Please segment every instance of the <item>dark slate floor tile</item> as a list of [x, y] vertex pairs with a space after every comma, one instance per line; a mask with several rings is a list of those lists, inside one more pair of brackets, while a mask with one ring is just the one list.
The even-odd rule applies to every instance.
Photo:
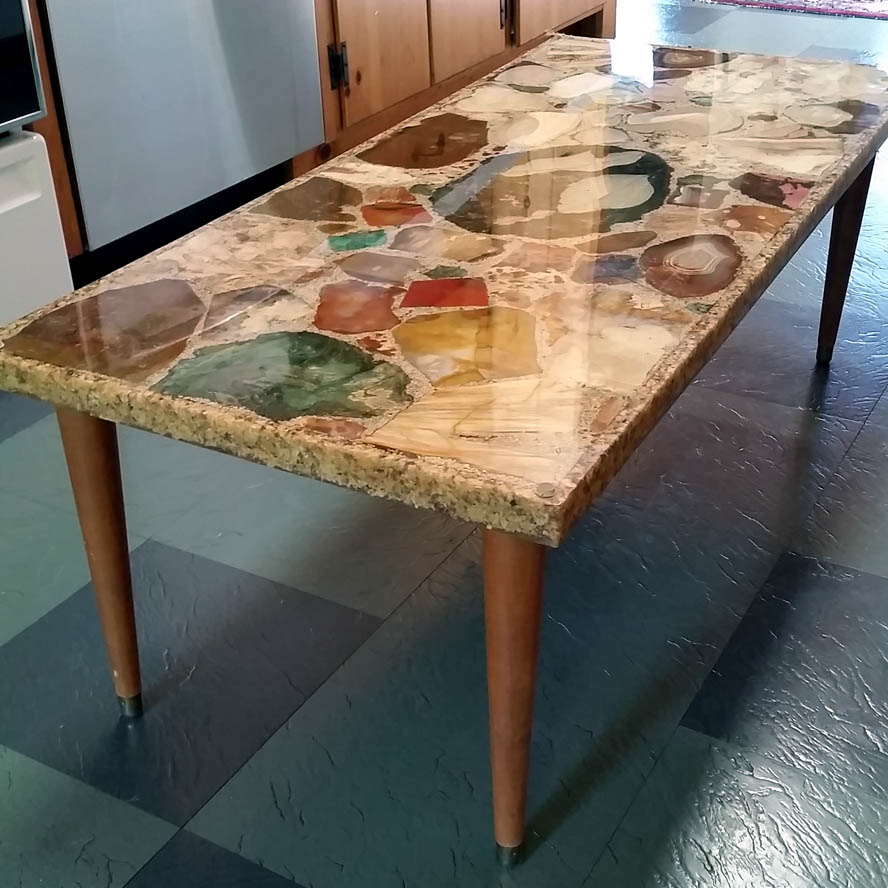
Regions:
[[127, 884], [125, 888], [300, 888], [291, 880], [280, 876], [183, 829]]
[[792, 407], [803, 407], [825, 414], [861, 421], [865, 420], [888, 385], [888, 319], [846, 309], [840, 329], [833, 362], [828, 372], [815, 368], [815, 353], [820, 313], [806, 306], [765, 298], [754, 307], [712, 360], [699, 374], [694, 384]]
[[[888, 392], [886, 392], [879, 401], [870, 415], [867, 420], [867, 426], [878, 426], [883, 429], [888, 430]], [[886, 432], [886, 436], [888, 436], [888, 432]]]
[[884, 794], [888, 788], [888, 671], [888, 580], [796, 555], [784, 555], [746, 615], [682, 722], [685, 726], [750, 749], [783, 764], [836, 780], [852, 788]]
[[782, 549], [801, 524], [860, 430], [861, 423], [693, 385], [687, 390], [657, 426], [608, 488], [604, 498], [649, 508], [678, 520], [706, 521], [773, 546], [777, 542]]
[[586, 883], [586, 888], [881, 888], [888, 883], [888, 808], [882, 800], [819, 777], [815, 777], [682, 728], [676, 734]]
[[52, 405], [24, 396], [0, 391], [0, 442], [48, 415], [53, 411]]
[[174, 823], [183, 824], [292, 713], [380, 624], [376, 618], [157, 543], [149, 542], [134, 551], [132, 561], [147, 711], [143, 718], [130, 724], [119, 719], [90, 585], [77, 592], [0, 649], [0, 742], [18, 751]]
[[[191, 822], [188, 829], [306, 885], [387, 888], [490, 888], [497, 883], [492, 848], [482, 594], [477, 536], [472, 536], [267, 743]], [[586, 517], [563, 548], [550, 555], [547, 574], [528, 813], [530, 857], [503, 885], [531, 888], [579, 888], [774, 563], [746, 537], [668, 520], [608, 503]]]
[[883, 398], [817, 501], [806, 522], [793, 538], [792, 551], [816, 557], [888, 578], [888, 509], [888, 425], [884, 425], [886, 399]]

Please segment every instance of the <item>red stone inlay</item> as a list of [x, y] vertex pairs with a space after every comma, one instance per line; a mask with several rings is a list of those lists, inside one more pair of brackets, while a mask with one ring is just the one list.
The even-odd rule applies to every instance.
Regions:
[[489, 302], [488, 292], [485, 282], [479, 278], [451, 278], [445, 279], [416, 281], [411, 284], [402, 303], [402, 308], [427, 307], [466, 307], [487, 306]]

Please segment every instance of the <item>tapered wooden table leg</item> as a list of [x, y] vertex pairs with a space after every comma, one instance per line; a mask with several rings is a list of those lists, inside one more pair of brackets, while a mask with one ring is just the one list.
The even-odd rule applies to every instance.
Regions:
[[485, 608], [495, 837], [500, 861], [507, 866], [516, 862], [523, 837], [541, 617], [543, 572], [545, 547], [523, 538], [495, 531], [486, 531], [484, 541]]
[[853, 265], [875, 159], [859, 174], [835, 206], [832, 224], [816, 360], [819, 365], [828, 365], [831, 361], [841, 319], [851, 272]]
[[132, 593], [129, 556], [116, 430], [115, 424], [72, 410], [58, 407], [57, 416], [103, 631], [115, 689], [124, 714], [132, 718], [142, 714], [140, 669]]

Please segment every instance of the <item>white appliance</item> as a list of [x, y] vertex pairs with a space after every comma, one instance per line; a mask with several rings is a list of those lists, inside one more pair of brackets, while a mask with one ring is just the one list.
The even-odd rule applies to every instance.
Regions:
[[0, 325], [5, 324], [63, 295], [73, 288], [46, 147], [42, 138], [36, 134], [21, 132], [0, 138]]

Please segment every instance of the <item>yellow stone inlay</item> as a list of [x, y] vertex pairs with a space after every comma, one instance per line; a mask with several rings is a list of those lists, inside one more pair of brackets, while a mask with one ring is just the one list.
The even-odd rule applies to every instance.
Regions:
[[536, 373], [540, 371], [534, 334], [535, 319], [524, 311], [501, 306], [474, 310], [452, 311], [439, 314], [422, 315], [407, 321], [393, 331], [394, 338], [405, 358], [416, 366], [436, 385], [451, 386]]

